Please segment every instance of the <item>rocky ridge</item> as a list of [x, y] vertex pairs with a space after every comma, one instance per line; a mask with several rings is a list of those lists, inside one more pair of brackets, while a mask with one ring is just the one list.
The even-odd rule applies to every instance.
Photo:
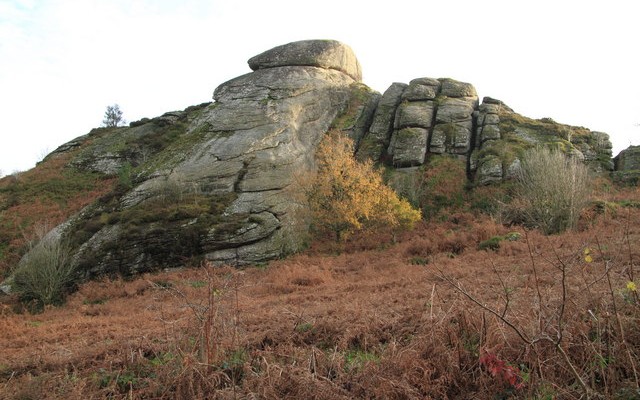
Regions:
[[399, 171], [415, 171], [431, 157], [452, 156], [465, 163], [469, 180], [480, 185], [501, 181], [513, 173], [524, 150], [541, 143], [554, 146], [600, 170], [612, 170], [611, 144], [606, 134], [556, 123], [549, 119], [533, 120], [517, 114], [502, 102], [485, 96], [481, 104], [473, 85], [446, 78], [417, 78], [408, 83], [394, 83], [381, 95], [361, 83], [361, 68], [351, 48], [337, 41], [299, 41], [274, 48], [248, 60], [253, 71], [224, 83], [214, 91], [214, 101], [113, 129], [99, 128], [58, 148], [49, 157], [74, 152], [70, 167], [119, 177], [119, 187], [55, 230], [55, 240], [69, 240], [75, 248], [74, 262], [78, 264], [85, 277], [117, 273], [126, 275], [184, 263], [188, 259], [199, 255], [215, 263], [239, 265], [260, 263], [298, 250], [303, 245], [306, 229], [296, 216], [300, 206], [294, 198], [297, 175], [315, 169], [314, 150], [327, 130], [342, 130], [355, 140], [358, 158], [389, 164]]
[[383, 162], [398, 168], [416, 167], [424, 164], [429, 157], [440, 155], [451, 155], [466, 163], [469, 180], [476, 184], [483, 185], [511, 178], [519, 165], [519, 159], [527, 149], [541, 144], [557, 148], [569, 155], [584, 161], [597, 171], [612, 171], [614, 166], [611, 157], [612, 145], [606, 133], [591, 131], [585, 128], [559, 124], [550, 119], [535, 120], [519, 115], [501, 101], [486, 96], [480, 105], [475, 88], [470, 84], [449, 79], [417, 78], [408, 84], [394, 82], [382, 96], [369, 129], [359, 140], [357, 155], [360, 159], [368, 158]]

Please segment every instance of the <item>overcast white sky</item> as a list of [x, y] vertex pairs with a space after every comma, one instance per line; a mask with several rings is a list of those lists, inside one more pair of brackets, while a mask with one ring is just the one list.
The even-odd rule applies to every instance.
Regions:
[[472, 0], [364, 1], [332, 0], [305, 1], [293, 0], [0, 0], [0, 170], [6, 174], [30, 168], [47, 152], [101, 124], [106, 106], [118, 102], [128, 121], [155, 116], [211, 100], [213, 89], [225, 81], [251, 71], [245, 62], [252, 56], [280, 44], [306, 39], [336, 39], [352, 46], [363, 68], [364, 82], [382, 93], [393, 81], [405, 82], [418, 77], [448, 77], [472, 83], [481, 95], [499, 98], [523, 115], [535, 118], [548, 117], [561, 122], [610, 133], [614, 146], [614, 155], [627, 146], [640, 144], [640, 57], [638, 43], [640, 36], [640, 5], [630, 0], [590, 1], [547, 0], [525, 1]]

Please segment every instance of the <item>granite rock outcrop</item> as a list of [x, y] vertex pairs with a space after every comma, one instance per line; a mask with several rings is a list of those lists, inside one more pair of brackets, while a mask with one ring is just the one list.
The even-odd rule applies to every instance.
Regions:
[[108, 199], [96, 203], [65, 224], [62, 235], [74, 239], [77, 249], [74, 260], [88, 276], [114, 273], [131, 274], [182, 263], [193, 256], [201, 256], [214, 263], [238, 265], [263, 262], [299, 250], [305, 235], [300, 230], [295, 215], [299, 206], [292, 198], [291, 190], [297, 176], [315, 167], [315, 148], [332, 124], [348, 110], [354, 116], [349, 126], [343, 126], [354, 136], [363, 135], [378, 97], [367, 88], [357, 100], [353, 98], [361, 76], [360, 67], [351, 49], [335, 41], [305, 41], [277, 47], [253, 58], [248, 62], [254, 71], [224, 83], [215, 90], [212, 102], [149, 120], [137, 121], [125, 128], [100, 129], [60, 147], [56, 153], [70, 151], [89, 139], [91, 143], [72, 160], [73, 167], [114, 175], [130, 174], [130, 184]]
[[[307, 229], [297, 216], [300, 206], [294, 195], [297, 175], [315, 170], [315, 148], [329, 130], [341, 130], [354, 139], [357, 159], [369, 159], [404, 172], [426, 167], [431, 157], [452, 157], [464, 163], [470, 183], [477, 185], [496, 183], [514, 176], [523, 153], [532, 146], [544, 145], [554, 147], [589, 164], [595, 171], [611, 171], [614, 167], [608, 134], [566, 125], [547, 119], [534, 120], [518, 114], [501, 101], [485, 96], [481, 103], [473, 85], [447, 78], [418, 77], [407, 83], [393, 83], [382, 95], [363, 84], [361, 66], [349, 46], [331, 40], [297, 41], [274, 48], [249, 59], [250, 72], [222, 84], [214, 91], [212, 102], [134, 122], [129, 127], [99, 128], [57, 148], [49, 157], [73, 153], [69, 167], [118, 178], [117, 188], [57, 228], [57, 237], [74, 245], [74, 260], [86, 278], [106, 274], [131, 274], [184, 263], [187, 259], [204, 258], [216, 264], [241, 265], [259, 263], [300, 250]], [[619, 170], [640, 170], [636, 149], [630, 149], [615, 160]]]

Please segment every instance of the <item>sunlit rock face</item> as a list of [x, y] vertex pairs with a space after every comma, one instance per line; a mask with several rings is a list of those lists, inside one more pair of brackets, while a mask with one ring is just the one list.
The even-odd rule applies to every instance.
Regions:
[[[303, 41], [277, 47], [251, 59], [249, 63], [254, 71], [223, 83], [213, 93], [214, 102], [149, 120], [135, 121], [131, 127], [97, 131], [59, 148], [58, 153], [75, 150], [80, 143], [92, 142], [71, 161], [74, 167], [115, 175], [127, 168], [132, 169], [131, 184], [109, 199], [92, 205], [62, 227], [63, 237], [75, 237], [75, 260], [87, 276], [115, 273], [130, 274], [183, 263], [189, 258], [202, 257], [219, 264], [241, 265], [266, 261], [299, 250], [307, 227], [297, 223], [296, 212], [299, 206], [293, 195], [296, 177], [315, 168], [315, 148], [339, 117], [345, 119], [339, 128], [359, 137], [368, 126], [379, 95], [358, 82], [361, 75], [359, 63], [349, 47], [334, 41]], [[344, 114], [348, 110], [352, 114], [347, 122]]]
[[270, 68], [288, 66], [309, 66], [316, 67], [328, 70], [335, 70], [346, 74], [356, 81], [362, 81], [362, 73], [360, 65], [355, 55], [350, 47], [337, 41], [331, 40], [305, 40], [291, 43], [276, 47], [251, 58], [248, 62], [251, 69], [255, 71]]

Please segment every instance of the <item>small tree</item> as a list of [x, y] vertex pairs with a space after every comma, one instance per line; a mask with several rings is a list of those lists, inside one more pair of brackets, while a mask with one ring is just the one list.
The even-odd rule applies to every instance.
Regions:
[[104, 127], [117, 127], [121, 124], [126, 123], [122, 116], [123, 114], [120, 109], [118, 104], [113, 104], [115, 105], [108, 106], [105, 112], [103, 122]]
[[35, 302], [36, 310], [50, 304], [57, 305], [61, 304], [70, 286], [75, 282], [75, 269], [71, 259], [71, 253], [69, 247], [57, 240], [44, 238], [30, 250], [14, 272], [11, 287], [18, 294], [21, 300], [28, 303]]
[[554, 150], [544, 147], [538, 147], [527, 152], [521, 161], [521, 165], [517, 177], [517, 191], [519, 199], [523, 204], [523, 212], [526, 223], [538, 227], [546, 234], [558, 233], [575, 226], [581, 211], [588, 202], [590, 190], [588, 169], [581, 161], [568, 157], [559, 150]]
[[366, 226], [381, 225], [395, 227], [408, 228], [421, 218], [420, 212], [412, 208], [406, 200], [402, 199], [389, 187], [384, 184], [381, 173], [375, 170], [371, 162], [360, 163], [353, 156], [353, 141], [340, 133], [332, 133], [327, 135], [317, 148], [316, 159], [318, 166], [317, 174], [305, 185], [305, 192], [314, 225], [319, 228], [333, 233], [337, 241], [343, 239], [345, 234], [361, 229]]

